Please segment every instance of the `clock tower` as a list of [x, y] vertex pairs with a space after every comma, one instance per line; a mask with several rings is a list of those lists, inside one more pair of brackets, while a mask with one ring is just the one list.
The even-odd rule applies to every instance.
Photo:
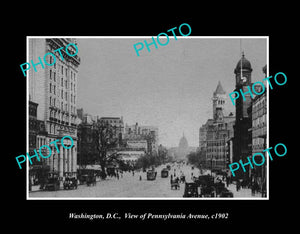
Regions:
[[214, 121], [218, 122], [222, 122], [223, 120], [224, 113], [224, 109], [226, 98], [226, 93], [223, 88], [220, 81], [219, 81], [216, 89], [214, 93], [213, 94], [213, 99], [212, 97], [213, 103], [213, 117]]
[[[238, 162], [240, 160], [245, 163], [248, 163], [247, 157], [251, 155], [252, 150], [251, 149], [252, 137], [249, 133], [252, 123], [252, 119], [251, 115], [248, 115], [248, 109], [251, 105], [252, 99], [249, 92], [252, 86], [251, 80], [251, 76], [252, 70], [251, 64], [245, 57], [244, 52], [241, 58], [237, 64], [234, 70], [235, 78], [236, 80], [235, 91], [239, 93], [243, 92], [246, 100], [241, 96], [237, 99], [235, 104], [236, 112], [236, 119], [234, 128], [233, 159], [234, 162]], [[237, 173], [237, 178], [250, 178], [249, 170], [245, 171], [241, 170]]]
[[251, 104], [251, 97], [249, 92], [247, 92], [251, 89], [252, 85], [251, 80], [251, 75], [252, 71], [251, 64], [245, 57], [244, 53], [243, 53], [241, 58], [237, 64], [235, 70], [234, 70], [236, 81], [235, 91], [241, 93], [241, 91], [246, 94], [245, 95], [245, 101], [240, 95], [240, 98], [236, 99], [236, 115], [237, 121], [243, 118], [248, 117], [247, 109]]

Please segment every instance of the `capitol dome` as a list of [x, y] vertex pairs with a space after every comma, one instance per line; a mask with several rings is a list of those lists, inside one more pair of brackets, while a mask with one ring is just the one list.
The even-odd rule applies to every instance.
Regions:
[[187, 149], [188, 147], [188, 143], [186, 137], [185, 139], [184, 133], [182, 137], [180, 140], [179, 144], [179, 148], [183, 149]]

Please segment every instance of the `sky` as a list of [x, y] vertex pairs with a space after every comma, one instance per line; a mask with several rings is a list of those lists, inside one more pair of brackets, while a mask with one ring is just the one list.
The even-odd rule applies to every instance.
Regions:
[[[241, 50], [244, 50], [245, 58], [249, 60], [252, 66], [252, 82], [260, 81], [265, 77], [261, 69], [267, 62], [267, 38], [219, 38], [177, 37], [177, 41], [171, 36], [168, 44], [157, 48], [153, 45], [149, 47], [151, 51], [147, 52], [146, 45], [138, 57], [134, 49], [133, 45], [145, 40], [151, 44], [151, 37], [144, 38], [140, 37], [130, 38], [126, 37], [94, 38], [78, 38], [77, 42], [81, 63], [79, 67], [77, 90], [77, 108], [83, 108], [85, 113], [101, 117], [123, 117], [124, 123], [130, 125], [135, 124], [157, 126], [159, 130], [159, 144], [169, 147], [178, 146], [180, 139], [184, 133], [190, 146], [199, 146], [199, 129], [212, 115], [212, 97], [219, 80], [227, 94], [226, 113], [236, 113], [228, 95], [235, 89], [235, 77], [234, 70], [241, 56]], [[160, 37], [161, 43], [166, 43], [166, 38]]]

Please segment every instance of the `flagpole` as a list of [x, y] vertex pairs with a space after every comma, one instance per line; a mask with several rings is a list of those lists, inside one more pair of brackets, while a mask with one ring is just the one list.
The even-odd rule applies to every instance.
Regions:
[[241, 69], [241, 78], [240, 76], [241, 80], [243, 78], [242, 73], [242, 60], [243, 56], [242, 47], [242, 40], [240, 37], [240, 46], [241, 60], [241, 67], [240, 65]]

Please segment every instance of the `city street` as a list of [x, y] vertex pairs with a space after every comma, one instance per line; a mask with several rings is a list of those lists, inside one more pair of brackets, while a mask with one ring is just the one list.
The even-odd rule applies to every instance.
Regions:
[[[168, 178], [161, 178], [160, 172], [166, 165], [162, 165], [156, 168], [157, 174], [156, 180], [148, 181], [146, 177], [146, 172], [134, 172], [134, 176], [132, 172], [125, 172], [118, 179], [115, 177], [109, 177], [105, 180], [101, 180], [97, 181], [96, 186], [79, 185], [77, 189], [73, 190], [43, 191], [35, 191], [29, 193], [29, 197], [35, 197], [50, 198], [55, 197], [88, 198], [108, 198], [112, 197], [123, 198], [128, 198], [132, 197], [137, 198], [141, 197], [142, 198], [165, 198], [167, 197], [182, 198], [184, 191], [184, 183], [180, 183], [180, 189], [176, 190], [171, 190], [170, 181], [170, 174], [176, 174], [177, 177], [182, 173], [186, 176], [186, 181], [190, 181], [192, 175], [197, 177], [200, 172], [197, 168], [192, 169], [191, 166], [184, 165], [178, 166], [179, 165], [172, 166]], [[241, 189], [236, 191], [236, 185], [232, 184], [227, 188], [234, 193], [234, 197], [251, 197], [251, 189]], [[142, 179], [140, 181], [140, 175]], [[257, 193], [256, 196], [260, 196]]]

